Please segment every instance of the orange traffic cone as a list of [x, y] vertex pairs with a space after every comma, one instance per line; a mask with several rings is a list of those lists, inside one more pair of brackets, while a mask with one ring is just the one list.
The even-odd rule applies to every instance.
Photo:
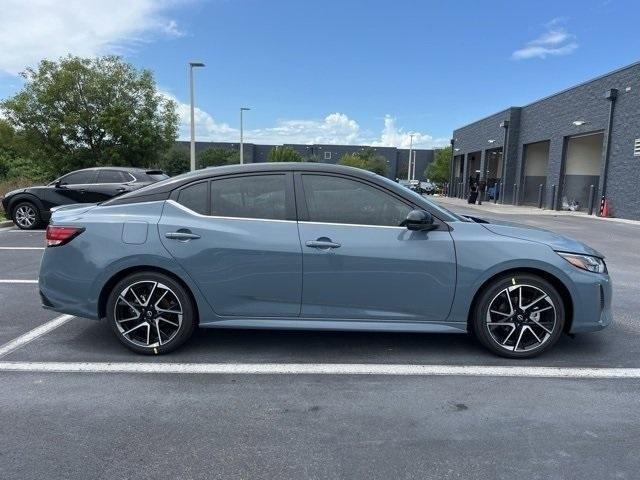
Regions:
[[601, 201], [600, 210], [600, 216], [603, 217], [609, 217], [610, 215], [610, 209], [608, 200], [604, 197], [603, 197]]

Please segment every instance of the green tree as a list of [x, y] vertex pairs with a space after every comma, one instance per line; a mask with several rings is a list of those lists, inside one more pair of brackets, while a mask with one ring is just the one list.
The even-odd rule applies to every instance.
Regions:
[[275, 147], [269, 152], [268, 157], [268, 162], [302, 162], [303, 160], [302, 156], [295, 150], [291, 147], [285, 146], [281, 146], [279, 147]]
[[190, 158], [188, 149], [177, 147], [179, 146], [175, 146], [163, 153], [160, 158], [154, 166], [157, 168], [162, 170], [169, 175], [172, 176], [178, 175], [189, 171], [190, 165]]
[[239, 152], [235, 150], [219, 148], [210, 148], [201, 152], [198, 156], [198, 167], [202, 168], [214, 166], [219, 166], [235, 164], [239, 164]]
[[426, 167], [424, 174], [430, 181], [438, 183], [444, 183], [449, 181], [452, 151], [450, 146], [436, 150], [435, 155], [435, 160]]
[[178, 118], [175, 103], [158, 92], [152, 73], [147, 70], [138, 70], [115, 55], [92, 59], [68, 56], [56, 61], [44, 60], [35, 68], [28, 68], [22, 75], [26, 80], [22, 90], [12, 97], [0, 102], [0, 108], [10, 123], [21, 132], [54, 176], [63, 171], [97, 165], [120, 165], [149, 166], [157, 163], [162, 153], [170, 148], [176, 139]]
[[360, 152], [350, 153], [343, 155], [339, 162], [340, 165], [349, 166], [363, 169], [382, 175], [386, 174], [386, 163], [384, 158], [371, 148], [366, 148]]

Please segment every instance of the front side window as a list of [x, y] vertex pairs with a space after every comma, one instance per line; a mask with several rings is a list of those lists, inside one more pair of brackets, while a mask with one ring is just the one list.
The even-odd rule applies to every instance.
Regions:
[[92, 182], [94, 175], [94, 171], [88, 170], [90, 171], [80, 171], [71, 173], [61, 178], [61, 184], [67, 185], [88, 184]]
[[390, 195], [376, 188], [361, 182], [340, 177], [317, 175], [302, 175], [303, 187], [310, 221], [316, 222], [385, 226], [399, 226], [411, 210], [410, 206]]
[[282, 220], [286, 220], [286, 175], [261, 175], [237, 177], [214, 180], [211, 184], [211, 215], [215, 216]]
[[180, 190], [177, 201], [182, 205], [193, 211], [203, 215], [207, 214], [207, 198], [208, 182], [201, 182], [186, 187]]

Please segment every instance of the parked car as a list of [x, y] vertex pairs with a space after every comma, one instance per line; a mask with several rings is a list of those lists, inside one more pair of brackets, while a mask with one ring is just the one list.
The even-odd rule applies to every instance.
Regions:
[[265, 163], [217, 167], [177, 176], [97, 205], [59, 207], [53, 214], [39, 276], [40, 296], [46, 309], [94, 319], [105, 319], [120, 342], [135, 352], [154, 355], [172, 351], [186, 341], [195, 327], [436, 332], [471, 332], [490, 350], [506, 357], [529, 358], [552, 347], [563, 332], [574, 333], [601, 330], [611, 322], [611, 282], [601, 253], [573, 239], [530, 227], [501, 225], [457, 215], [392, 181], [360, 169], [315, 163]]
[[162, 180], [169, 178], [165, 173], [159, 170], [147, 170], [135, 168], [106, 167], [78, 170], [67, 174], [44, 186], [35, 186], [12, 191], [7, 193], [2, 200], [3, 207], [8, 217], [13, 219], [14, 223], [21, 229], [29, 230], [41, 227], [48, 222], [51, 215], [51, 209], [62, 205], [84, 203], [98, 203]]

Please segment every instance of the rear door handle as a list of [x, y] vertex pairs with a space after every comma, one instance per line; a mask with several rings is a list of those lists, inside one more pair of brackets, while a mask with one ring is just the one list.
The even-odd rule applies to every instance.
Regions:
[[177, 231], [179, 232], [169, 232], [165, 233], [165, 237], [169, 239], [173, 239], [177, 240], [184, 241], [195, 239], [199, 239], [201, 235], [194, 234], [190, 232], [183, 232]]
[[307, 241], [306, 244], [307, 247], [321, 249], [330, 249], [339, 248], [342, 244], [334, 242], [329, 239], [321, 238], [314, 241]]

